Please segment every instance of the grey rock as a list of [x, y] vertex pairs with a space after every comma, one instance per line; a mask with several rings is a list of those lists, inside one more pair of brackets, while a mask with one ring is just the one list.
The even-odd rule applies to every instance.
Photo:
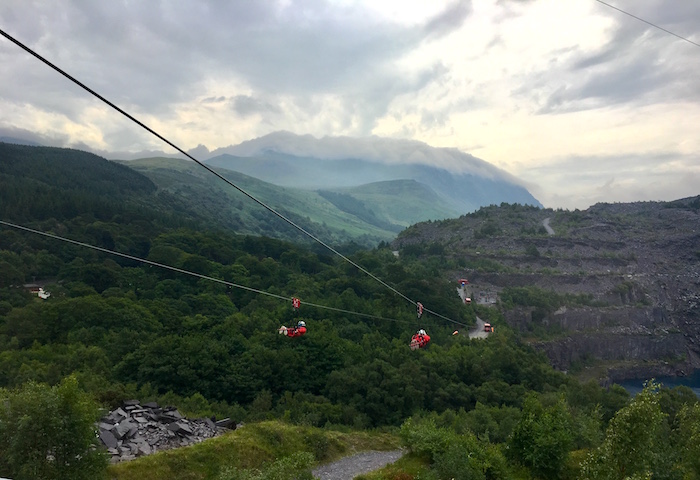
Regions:
[[104, 420], [107, 423], [116, 424], [128, 417], [127, 413], [123, 410], [120, 408], [110, 413]]
[[173, 417], [179, 420], [183, 418], [179, 411], [177, 409], [171, 408], [168, 408], [164, 409], [163, 414]]
[[126, 420], [114, 426], [112, 432], [117, 438], [121, 440], [125, 438], [126, 436], [130, 436], [134, 434], [136, 430], [136, 425], [129, 420]]
[[224, 428], [228, 428], [231, 426], [230, 425], [234, 423], [230, 418], [224, 418], [226, 419], [219, 420], [215, 422], [215, 426], [218, 427]]
[[[137, 457], [148, 455], [160, 450], [166, 450], [194, 444], [222, 433], [225, 429], [215, 423], [212, 419], [206, 418], [191, 420], [184, 418], [177, 409], [170, 407], [162, 409], [154, 402], [140, 406], [135, 400], [125, 402], [124, 406], [106, 415], [98, 425], [102, 441], [112, 455], [111, 462], [127, 461]], [[236, 425], [229, 419], [223, 419], [222, 425]]]
[[216, 429], [216, 425], [211, 419], [207, 418], [203, 419], [202, 420], [207, 428], [214, 430]]
[[179, 422], [174, 422], [169, 425], [168, 429], [178, 434], [183, 435], [192, 435], [193, 433], [192, 428], [183, 421], [177, 421]]
[[105, 446], [109, 448], [115, 448], [118, 446], [117, 439], [110, 431], [106, 430], [101, 430], [99, 436], [99, 437]]
[[136, 454], [138, 455], [136, 456], [141, 456], [148, 455], [152, 453], [152, 449], [148, 443], [140, 443], [138, 446]]

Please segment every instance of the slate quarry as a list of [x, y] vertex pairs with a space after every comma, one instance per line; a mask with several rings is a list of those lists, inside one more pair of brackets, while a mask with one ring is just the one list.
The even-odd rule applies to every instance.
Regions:
[[126, 400], [122, 406], [110, 412], [102, 418], [98, 424], [99, 438], [111, 455], [111, 462], [116, 463], [129, 460], [161, 451], [192, 445], [237, 427], [229, 418], [217, 421], [213, 418], [188, 419], [182, 416], [175, 407], [161, 407], [155, 402], [141, 404], [138, 400]]
[[[417, 224], [401, 232], [390, 247], [401, 255], [441, 256], [457, 265], [451, 274], [453, 282], [466, 277], [470, 283], [467, 289], [478, 300], [483, 292], [491, 293], [504, 312], [505, 324], [546, 354], [555, 369], [580, 374], [583, 379], [594, 379], [605, 385], [629, 379], [645, 379], [664, 376], [684, 376], [700, 368], [700, 195], [670, 202], [601, 203], [582, 211], [540, 209], [519, 205], [506, 205], [487, 207], [458, 219]], [[501, 292], [509, 289], [511, 303], [502, 303]]]

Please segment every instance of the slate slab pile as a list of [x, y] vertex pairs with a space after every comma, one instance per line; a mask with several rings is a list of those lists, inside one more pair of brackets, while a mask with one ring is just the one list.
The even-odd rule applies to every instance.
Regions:
[[98, 424], [99, 438], [111, 455], [111, 463], [117, 463], [161, 451], [191, 445], [216, 436], [226, 431], [236, 428], [236, 424], [229, 419], [217, 420], [208, 418], [194, 419], [184, 418], [175, 407], [161, 407], [155, 402], [140, 404], [139, 400], [126, 400], [122, 406], [104, 416]]

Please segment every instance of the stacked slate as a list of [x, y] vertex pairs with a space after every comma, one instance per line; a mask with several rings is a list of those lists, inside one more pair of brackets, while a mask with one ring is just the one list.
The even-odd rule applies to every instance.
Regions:
[[122, 406], [104, 416], [98, 424], [99, 437], [111, 455], [111, 462], [115, 463], [154, 453], [160, 450], [166, 450], [194, 444], [218, 435], [230, 429], [235, 429], [237, 425], [228, 418], [220, 421], [207, 418], [190, 420], [185, 418], [173, 407], [160, 407], [154, 402], [140, 404], [139, 400], [126, 400]]

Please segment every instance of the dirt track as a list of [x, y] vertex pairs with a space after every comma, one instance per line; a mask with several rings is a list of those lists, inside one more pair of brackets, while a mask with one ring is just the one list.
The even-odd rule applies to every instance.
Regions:
[[543, 227], [545, 228], [547, 232], [550, 236], [555, 234], [555, 231], [551, 228], [550, 223], [550, 217], [544, 219], [542, 223]]
[[491, 334], [485, 331], [484, 332], [484, 328], [485, 322], [480, 318], [476, 316], [476, 326], [473, 330], [469, 331], [469, 339], [478, 338], [486, 338]]
[[335, 462], [318, 467], [311, 472], [315, 477], [324, 480], [351, 480], [358, 475], [376, 470], [394, 462], [403, 456], [405, 452], [404, 450], [396, 450], [392, 451], [374, 451], [364, 452], [344, 458]]

